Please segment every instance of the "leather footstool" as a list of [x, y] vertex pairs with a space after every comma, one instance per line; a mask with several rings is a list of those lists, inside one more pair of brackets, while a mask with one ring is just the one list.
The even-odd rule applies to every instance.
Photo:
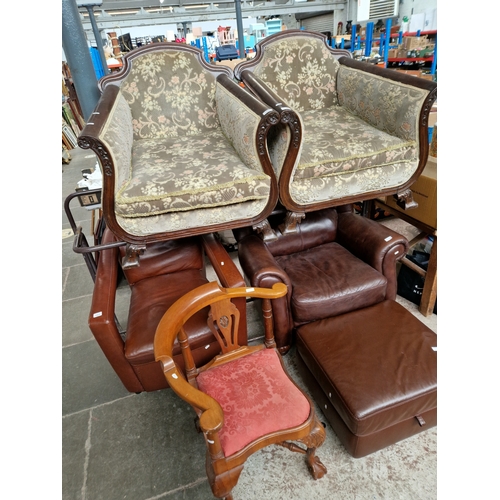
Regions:
[[397, 302], [388, 300], [369, 307], [304, 325], [297, 329], [297, 359], [298, 367], [315, 400], [323, 411], [343, 445], [353, 457], [360, 458], [427, 429], [437, 425], [437, 335]]

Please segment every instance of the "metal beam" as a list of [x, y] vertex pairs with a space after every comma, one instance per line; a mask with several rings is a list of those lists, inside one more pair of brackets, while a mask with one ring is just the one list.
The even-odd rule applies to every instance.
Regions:
[[[234, 0], [230, 2], [210, 3], [200, 4], [200, 0], [194, 1], [200, 8], [186, 8], [186, 0], [183, 7], [177, 6], [168, 6], [166, 0], [163, 6], [163, 11], [149, 12], [142, 7], [137, 13], [112, 14], [111, 9], [109, 12], [105, 10], [106, 2], [104, 2], [100, 15], [95, 11], [98, 27], [102, 30], [130, 28], [144, 26], [150, 26], [178, 23], [189, 21], [193, 23], [207, 21], [215, 21], [236, 18]], [[243, 0], [241, 4], [242, 17], [261, 17], [311, 12], [311, 13], [337, 9], [341, 10], [345, 8], [346, 0], [315, 0], [304, 2], [289, 0], [285, 3], [278, 3], [279, 0], [270, 2], [257, 0], [253, 2]], [[86, 31], [91, 32], [91, 26], [88, 16], [84, 16], [82, 11], [82, 23]], [[179, 0], [174, 0], [175, 4], [179, 4]], [[131, 3], [128, 8], [133, 8]]]

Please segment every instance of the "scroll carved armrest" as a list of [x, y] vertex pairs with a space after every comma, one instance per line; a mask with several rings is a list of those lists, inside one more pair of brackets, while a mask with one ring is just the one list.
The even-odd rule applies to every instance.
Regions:
[[303, 134], [303, 128], [301, 118], [297, 112], [291, 108], [258, 77], [254, 73], [247, 69], [242, 71], [240, 76], [242, 81], [249, 90], [261, 100], [280, 114], [281, 130], [287, 140], [280, 140], [280, 137], [276, 136], [269, 146], [272, 153], [272, 161], [276, 174], [279, 179], [280, 193], [280, 199], [287, 199], [287, 188], [292, 178], [301, 153]]

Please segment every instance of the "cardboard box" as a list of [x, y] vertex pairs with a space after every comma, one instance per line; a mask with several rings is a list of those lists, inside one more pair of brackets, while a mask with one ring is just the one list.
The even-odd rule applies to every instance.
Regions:
[[388, 52], [388, 58], [398, 58], [398, 53], [399, 49], [395, 48], [396, 49], [389, 49]]
[[433, 228], [437, 229], [437, 159], [429, 156], [426, 166], [421, 175], [414, 184], [410, 188], [413, 194], [413, 198], [418, 204], [417, 208], [405, 211], [397, 205], [396, 200], [391, 196], [386, 197], [383, 201], [392, 208], [404, 213], [410, 217], [426, 224]]
[[428, 43], [427, 37], [425, 34], [424, 36], [416, 37], [406, 36], [408, 37], [403, 37], [403, 47], [407, 50], [412, 50], [417, 48], [421, 48], [425, 47]]

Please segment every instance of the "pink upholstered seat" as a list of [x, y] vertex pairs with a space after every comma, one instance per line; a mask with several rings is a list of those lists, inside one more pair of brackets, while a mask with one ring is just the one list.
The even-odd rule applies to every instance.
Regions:
[[267, 434], [300, 425], [306, 421], [310, 413], [310, 405], [307, 399], [283, 370], [277, 352], [273, 349], [265, 349], [199, 374], [197, 380], [199, 389], [214, 398], [221, 406], [224, 412], [224, 423], [219, 435], [222, 448], [226, 457], [232, 455], [254, 441]]

